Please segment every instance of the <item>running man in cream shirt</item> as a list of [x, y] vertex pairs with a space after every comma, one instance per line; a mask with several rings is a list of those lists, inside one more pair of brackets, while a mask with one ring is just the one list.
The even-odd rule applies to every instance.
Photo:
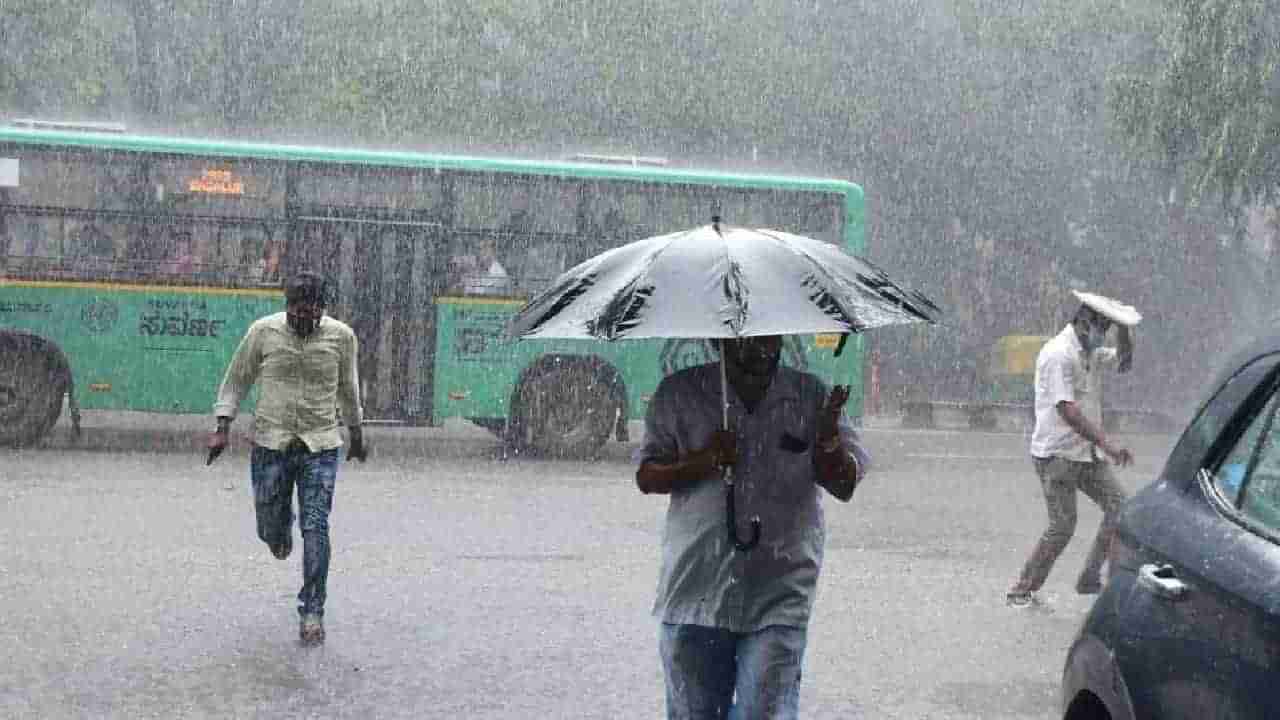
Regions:
[[258, 319], [248, 330], [229, 365], [214, 406], [218, 426], [209, 441], [209, 463], [227, 446], [230, 424], [249, 389], [256, 384], [260, 388], [255, 412], [251, 466], [258, 534], [278, 560], [288, 558], [292, 550], [292, 493], [297, 487], [300, 531], [303, 541], [303, 586], [299, 593], [300, 637], [304, 643], [318, 643], [324, 640], [323, 618], [330, 553], [328, 518], [331, 511], [337, 471], [338, 449], [343, 443], [338, 428], [338, 409], [351, 437], [346, 457], [365, 461], [368, 451], [363, 441], [356, 336], [348, 325], [325, 315], [326, 283], [320, 276], [304, 272], [286, 285], [286, 311]]

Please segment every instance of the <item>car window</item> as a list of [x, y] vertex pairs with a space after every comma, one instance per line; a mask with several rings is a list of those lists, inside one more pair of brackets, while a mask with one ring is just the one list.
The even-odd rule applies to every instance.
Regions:
[[1271, 530], [1280, 531], [1280, 423], [1275, 422], [1275, 400], [1269, 414], [1272, 420], [1261, 433], [1256, 459], [1243, 484], [1239, 506], [1244, 515], [1256, 521]]
[[1264, 410], [1255, 417], [1219, 466], [1214, 475], [1214, 483], [1223, 496], [1246, 517], [1271, 530], [1280, 531], [1280, 423], [1276, 422], [1277, 408], [1280, 404], [1280, 393], [1271, 397]]
[[1238, 507], [1242, 488], [1251, 463], [1261, 450], [1260, 444], [1264, 431], [1274, 425], [1276, 400], [1274, 396], [1268, 403], [1266, 409], [1254, 419], [1218, 467], [1214, 477], [1215, 484], [1224, 497], [1228, 499], [1234, 507]]
[[1166, 471], [1170, 468], [1197, 468], [1208, 467], [1210, 450], [1261, 382], [1275, 370], [1280, 356], [1272, 354], [1259, 358], [1242, 368], [1212, 394], [1202, 406], [1200, 411], [1184, 432], [1169, 459]]

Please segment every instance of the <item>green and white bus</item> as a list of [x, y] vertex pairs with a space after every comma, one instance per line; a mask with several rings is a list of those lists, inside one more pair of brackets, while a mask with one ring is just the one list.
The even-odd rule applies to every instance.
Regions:
[[[66, 405], [78, 433], [80, 410], [124, 410], [166, 413], [208, 413], [224, 366], [250, 322], [283, 306], [280, 277], [304, 268], [323, 272], [336, 286], [329, 313], [351, 325], [358, 336], [366, 419], [430, 427], [452, 417], [466, 418], [527, 447], [553, 454], [589, 454], [611, 437], [625, 439], [628, 420], [642, 417], [650, 395], [664, 373], [714, 357], [705, 341], [511, 342], [503, 336], [506, 319], [560, 272], [607, 248], [652, 235], [707, 224], [714, 208], [728, 224], [782, 229], [827, 240], [855, 254], [863, 249], [863, 192], [846, 181], [677, 169], [643, 158], [624, 164], [597, 157], [553, 161], [243, 143], [92, 131], [0, 126], [0, 444], [31, 444], [50, 431]], [[861, 341], [853, 336], [838, 361], [832, 354], [838, 335], [790, 337], [784, 361], [853, 387], [850, 413], [861, 412]]]

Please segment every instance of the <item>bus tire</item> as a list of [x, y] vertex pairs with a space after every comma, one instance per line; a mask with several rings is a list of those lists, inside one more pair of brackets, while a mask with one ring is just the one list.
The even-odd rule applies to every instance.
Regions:
[[521, 386], [520, 419], [518, 426], [525, 430], [521, 445], [539, 455], [558, 458], [576, 458], [591, 457], [606, 442], [616, 427], [617, 416], [622, 407], [622, 395], [615, 381], [616, 373], [609, 368], [584, 360], [565, 358], [542, 366], [527, 376]]
[[69, 366], [57, 346], [39, 337], [23, 333], [0, 332], [0, 446], [19, 447], [33, 445], [47, 434], [60, 416], [64, 397], [70, 382]]

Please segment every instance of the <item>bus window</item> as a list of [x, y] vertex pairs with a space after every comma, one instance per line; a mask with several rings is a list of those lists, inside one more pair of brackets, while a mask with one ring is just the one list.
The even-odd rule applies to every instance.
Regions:
[[56, 152], [32, 150], [14, 153], [21, 165], [21, 183], [8, 189], [8, 203], [13, 205], [108, 210], [129, 210], [135, 198], [134, 192], [137, 181], [135, 162], [113, 154], [94, 155], [72, 151]]
[[582, 241], [569, 249], [567, 264], [574, 265], [609, 248], [618, 246], [631, 239], [632, 211], [622, 189], [617, 183], [593, 182], [583, 185], [583, 200], [580, 204], [578, 228]]
[[319, 272], [329, 277], [338, 277], [345, 235], [349, 244], [355, 243], [355, 263], [358, 269], [364, 263], [379, 262], [373, 253], [382, 253], [381, 245], [364, 234], [359, 234], [360, 242], [353, 241], [357, 231], [335, 222], [310, 222], [303, 225], [294, 242], [287, 242], [277, 272], [284, 276], [297, 271]]
[[552, 178], [534, 178], [460, 174], [454, 177], [458, 209], [454, 224], [463, 230], [491, 229], [515, 235], [538, 233], [573, 233], [577, 225], [578, 201], [578, 189], [576, 184]]
[[740, 190], [731, 190], [718, 193], [716, 199], [721, 221], [727, 225], [746, 227], [771, 227], [768, 223], [763, 222], [764, 216], [756, 212], [747, 192]]
[[158, 273], [159, 265], [165, 258], [161, 227], [153, 222], [132, 222], [127, 233], [127, 242], [124, 251], [124, 264], [126, 271], [136, 279], [143, 280], [153, 277]]
[[537, 211], [532, 214], [530, 226], [534, 232], [543, 233], [572, 234], [577, 230], [581, 188], [579, 183], [550, 178], [537, 180], [529, 189], [529, 206]]
[[548, 242], [530, 246], [520, 259], [520, 264], [513, 268], [518, 281], [517, 291], [526, 295], [533, 295], [547, 288], [554, 279], [567, 269], [566, 259], [568, 242], [559, 241], [557, 242]]
[[513, 291], [513, 284], [507, 268], [498, 255], [496, 239], [493, 234], [484, 233], [477, 236], [468, 245], [467, 252], [451, 256], [449, 264], [450, 282], [455, 292], [459, 291], [465, 295], [481, 295], [510, 296]]
[[52, 269], [58, 262], [61, 252], [62, 221], [60, 217], [26, 215], [18, 213], [8, 213], [3, 228], [5, 234], [0, 245], [8, 259], [8, 272], [12, 274], [40, 273]]
[[843, 215], [841, 197], [834, 195], [774, 191], [763, 198], [765, 212], [774, 223], [773, 227], [789, 232], [836, 244], [842, 244], [841, 232]]
[[180, 228], [182, 229], [171, 229], [165, 246], [166, 256], [162, 264], [162, 271], [168, 275], [193, 275], [197, 266], [196, 247], [190, 229]]
[[[65, 225], [63, 255], [64, 265], [78, 277], [87, 278], [98, 278], [110, 275], [115, 268], [117, 253], [117, 239], [118, 229], [114, 223], [93, 220], [67, 219]], [[119, 245], [123, 246], [123, 237], [119, 237]]]
[[673, 231], [705, 225], [711, 222], [712, 209], [714, 204], [713, 199], [707, 190], [703, 190], [690, 186], [677, 187], [664, 190], [662, 199], [664, 224]]
[[395, 168], [358, 168], [329, 166], [325, 167], [306, 167], [298, 174], [295, 203], [312, 210], [337, 208], [364, 209], [373, 208], [383, 211], [414, 212], [428, 212], [442, 205], [444, 192], [441, 175], [433, 171]]
[[[530, 200], [528, 220], [522, 228], [507, 226], [516, 232], [505, 254], [500, 255], [513, 279], [512, 293], [528, 296], [545, 289], [551, 281], [566, 268], [567, 246], [581, 246], [582, 239], [579, 232], [584, 220], [585, 198], [582, 183], [548, 178], [537, 182], [530, 187], [517, 190], [516, 195], [526, 194]], [[524, 202], [523, 198], [517, 198], [516, 202], [518, 206]], [[514, 217], [521, 218], [517, 212]]]
[[[645, 238], [658, 233], [658, 228], [664, 225], [663, 218], [655, 217], [650, 201], [654, 198], [653, 189], [644, 186], [634, 187], [618, 185], [613, 187], [617, 192], [610, 193], [603, 198], [600, 220], [605, 237], [610, 239], [612, 245], [619, 245]], [[680, 228], [668, 228], [673, 231]]]
[[527, 294], [541, 288], [563, 269], [565, 244], [577, 243], [581, 198], [580, 184], [553, 178], [538, 178], [466, 175], [457, 175], [455, 179], [457, 210], [449, 251], [447, 288], [450, 293], [500, 295]]
[[218, 281], [231, 274], [220, 262], [216, 226], [204, 224], [191, 224], [179, 222], [154, 227], [148, 242], [149, 248], [137, 255], [151, 258], [140, 266], [131, 266], [131, 270], [143, 278], [152, 278], [167, 283], [187, 283], [199, 281]]
[[274, 229], [270, 223], [251, 223], [244, 225], [231, 225], [219, 229], [219, 262], [242, 282], [252, 285], [277, 285], [280, 280], [279, 270], [283, 240], [283, 227]]

